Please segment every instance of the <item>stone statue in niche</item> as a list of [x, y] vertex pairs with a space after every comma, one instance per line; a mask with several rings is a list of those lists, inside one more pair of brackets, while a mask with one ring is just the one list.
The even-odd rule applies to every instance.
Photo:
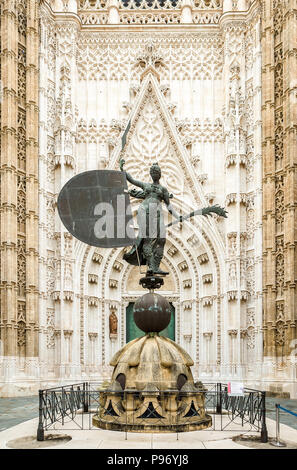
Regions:
[[109, 317], [109, 334], [112, 335], [117, 335], [118, 320], [116, 314], [113, 312], [112, 312]]

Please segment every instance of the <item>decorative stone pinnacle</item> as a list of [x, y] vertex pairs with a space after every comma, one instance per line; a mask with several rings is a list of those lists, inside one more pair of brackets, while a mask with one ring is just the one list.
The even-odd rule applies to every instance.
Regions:
[[153, 73], [157, 78], [159, 81], [159, 75], [157, 72], [156, 68], [163, 63], [163, 57], [155, 52], [155, 47], [152, 41], [148, 41], [145, 46], [145, 48], [144, 53], [137, 57], [137, 61], [140, 65], [140, 66], [144, 68], [144, 71], [141, 77], [143, 79], [144, 76], [149, 72]]

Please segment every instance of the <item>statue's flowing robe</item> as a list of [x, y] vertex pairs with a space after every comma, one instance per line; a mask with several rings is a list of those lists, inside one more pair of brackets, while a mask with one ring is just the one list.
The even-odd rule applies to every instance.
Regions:
[[[159, 239], [166, 237], [166, 231], [163, 214], [162, 205], [162, 201], [156, 199], [147, 207], [144, 202], [138, 207], [137, 220], [139, 231], [138, 236], [135, 243], [129, 252], [124, 254], [123, 259], [132, 265], [146, 265], [148, 261], [147, 256], [154, 251], [155, 246], [158, 244]], [[138, 197], [143, 193], [139, 192]]]

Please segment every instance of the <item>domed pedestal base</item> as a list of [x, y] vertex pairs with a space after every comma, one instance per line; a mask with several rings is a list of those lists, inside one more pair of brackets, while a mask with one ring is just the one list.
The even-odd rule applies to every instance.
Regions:
[[194, 431], [209, 428], [212, 423], [211, 417], [205, 413], [205, 393], [201, 385], [195, 386], [190, 368], [193, 364], [192, 359], [184, 349], [169, 339], [154, 333], [149, 333], [143, 337], [133, 340], [116, 353], [111, 362], [114, 367], [111, 386], [100, 394], [100, 403], [98, 412], [93, 418], [93, 426], [109, 430], [136, 432], [148, 432], [161, 433]]

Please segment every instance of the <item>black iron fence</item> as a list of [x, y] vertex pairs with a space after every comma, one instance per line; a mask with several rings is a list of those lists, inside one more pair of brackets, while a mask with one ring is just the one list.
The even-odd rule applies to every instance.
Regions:
[[[102, 383], [96, 382], [84, 382], [76, 384], [48, 389], [39, 391], [39, 423], [37, 433], [37, 441], [44, 441], [44, 432], [48, 430], [71, 430], [78, 429], [82, 430], [99, 429], [93, 425], [93, 417], [100, 414], [100, 409], [102, 405], [102, 394], [106, 392], [102, 387]], [[204, 384], [204, 389], [194, 393], [204, 394], [204, 404], [206, 413], [212, 417], [212, 425], [205, 430], [228, 431], [250, 430], [261, 433], [261, 442], [268, 442], [266, 423], [266, 417], [265, 392], [253, 389], [245, 388], [243, 396], [229, 396], [227, 384], [220, 383]], [[179, 399], [187, 393], [193, 396], [193, 392], [174, 392], [169, 390], [162, 392], [169, 396], [173, 393]], [[134, 396], [135, 392], [124, 391], [116, 393], [123, 399]]]

